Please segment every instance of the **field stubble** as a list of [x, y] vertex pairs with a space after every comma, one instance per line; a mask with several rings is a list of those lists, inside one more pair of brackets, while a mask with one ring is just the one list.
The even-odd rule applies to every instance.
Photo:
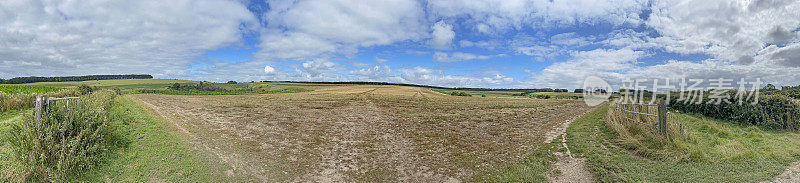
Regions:
[[543, 146], [546, 134], [566, 121], [591, 109], [578, 100], [545, 100], [512, 98], [447, 96], [424, 88], [391, 86], [341, 86], [324, 88], [313, 92], [281, 94], [224, 96], [196, 96], [136, 95], [141, 99], [184, 131], [196, 147], [211, 151], [233, 167], [230, 175], [243, 174], [252, 175], [265, 181], [295, 182], [368, 181], [436, 182], [489, 181], [521, 161], [531, 152]]

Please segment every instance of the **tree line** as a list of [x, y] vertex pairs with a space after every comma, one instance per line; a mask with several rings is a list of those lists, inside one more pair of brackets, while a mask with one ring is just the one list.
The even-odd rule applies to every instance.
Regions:
[[98, 75], [76, 76], [72, 76], [50, 77], [39, 77], [35, 76], [25, 77], [17, 77], [10, 79], [0, 79], [0, 84], [22, 84], [26, 83], [47, 82], [57, 82], [78, 81], [101, 80], [126, 79], [152, 79], [154, 76], [143, 74], [130, 74], [126, 75]]
[[568, 89], [553, 89], [549, 88], [533, 89], [525, 89], [503, 88], [479, 88], [457, 87], [446, 87], [425, 85], [415, 84], [397, 83], [381, 82], [364, 82], [360, 81], [348, 82], [327, 82], [305, 81], [261, 81], [264, 82], [280, 82], [293, 83], [316, 84], [341, 84], [364, 85], [387, 85], [402, 86], [421, 87], [425, 87], [435, 89], [451, 90], [474, 91], [498, 91], [521, 92], [568, 92]]

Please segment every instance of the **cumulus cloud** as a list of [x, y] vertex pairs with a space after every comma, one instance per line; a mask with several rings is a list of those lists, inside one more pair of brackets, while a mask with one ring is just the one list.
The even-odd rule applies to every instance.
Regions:
[[582, 87], [583, 79], [589, 76], [596, 76], [606, 79], [615, 80], [621, 77], [621, 74], [635, 67], [635, 62], [640, 58], [646, 55], [644, 52], [627, 49], [616, 50], [612, 49], [595, 49], [597, 50], [575, 52], [571, 54], [573, 58], [567, 61], [555, 63], [547, 67], [535, 76], [533, 81], [524, 82], [535, 87], [559, 87], [578, 88]]
[[0, 77], [8, 77], [38, 75], [59, 75], [145, 73], [163, 77], [187, 76], [189, 59], [198, 57], [207, 50], [218, 48], [240, 42], [242, 31], [256, 29], [252, 26], [257, 24], [257, 19], [239, 2], [220, 0], [144, 1], [46, 1], [8, 0], [0, 2], [0, 58]]
[[[582, 87], [583, 79], [589, 76], [597, 76], [611, 83], [614, 88], [619, 88], [623, 79], [643, 80], [652, 83], [654, 79], [664, 80], [669, 78], [674, 86], [680, 78], [693, 79], [704, 79], [708, 85], [709, 79], [727, 78], [737, 81], [742, 78], [751, 81], [758, 79], [762, 81], [785, 85], [796, 85], [800, 83], [796, 78], [800, 77], [800, 68], [788, 67], [776, 67], [770, 63], [754, 63], [750, 65], [734, 64], [730, 61], [712, 59], [700, 61], [684, 61], [670, 60], [663, 64], [647, 65], [640, 65], [637, 60], [649, 56], [641, 51], [635, 51], [627, 48], [618, 50], [610, 49], [606, 50], [602, 49], [572, 53], [573, 58], [565, 62], [554, 63], [535, 75], [531, 81], [523, 81], [523, 87], [565, 87], [573, 89]], [[775, 53], [785, 53], [776, 50]]]
[[411, 83], [437, 86], [458, 87], [466, 86], [479, 87], [495, 87], [513, 82], [513, 79], [499, 74], [489, 77], [481, 77], [458, 75], [449, 75], [440, 70], [420, 67], [414, 67], [412, 68], [400, 69], [401, 77], [406, 81]]
[[450, 49], [453, 44], [453, 40], [455, 37], [455, 33], [453, 30], [453, 26], [448, 24], [443, 21], [440, 21], [432, 26], [433, 31], [432, 34], [433, 38], [430, 42], [431, 47], [435, 49], [441, 49], [445, 50]]
[[272, 67], [268, 65], [264, 67], [264, 73], [269, 74], [273, 74], [276, 70]]
[[315, 59], [317, 60], [313, 60], [302, 63], [302, 68], [303, 68], [312, 76], [318, 76], [324, 73], [328, 73], [345, 70], [344, 69], [340, 64], [336, 63], [323, 59]]
[[359, 48], [380, 45], [386, 45], [401, 41], [412, 40], [418, 40], [427, 37], [429, 29], [425, 19], [423, 9], [418, 1], [395, 0], [381, 1], [314, 0], [301, 1], [269, 1], [270, 9], [265, 15], [266, 28], [261, 34], [261, 51], [255, 55], [260, 59], [300, 59], [317, 56], [323, 54], [337, 54], [352, 55], [356, 53]]
[[428, 2], [429, 14], [438, 17], [447, 17], [451, 18], [468, 17], [465, 21], [474, 27], [475, 31], [491, 34], [501, 33], [511, 30], [518, 30], [528, 26], [537, 27], [564, 24], [607, 22], [619, 25], [624, 24], [640, 24], [639, 12], [646, 8], [647, 1], [639, 0], [590, 0], [568, 1], [534, 0], [508, 0], [504, 1], [490, 0], [475, 0], [469, 1], [447, 0], [432, 0]]
[[664, 37], [659, 40], [667, 43], [667, 50], [680, 53], [707, 53], [719, 59], [738, 61], [745, 63], [751, 62], [748, 57], [753, 57], [769, 44], [796, 44], [796, 34], [788, 30], [797, 30], [800, 26], [800, 1], [765, 0], [747, 1], [716, 1], [694, 0], [692, 1], [662, 1], [654, 2], [652, 7], [653, 11], [646, 23]]

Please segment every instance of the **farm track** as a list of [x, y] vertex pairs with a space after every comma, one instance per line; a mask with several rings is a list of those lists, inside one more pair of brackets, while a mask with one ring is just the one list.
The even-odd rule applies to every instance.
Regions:
[[252, 176], [263, 182], [360, 182], [369, 181], [392, 182], [448, 182], [475, 181], [476, 176], [505, 170], [542, 145], [548, 133], [559, 128], [564, 122], [589, 110], [580, 100], [550, 100], [468, 97], [458, 97], [439, 94], [424, 88], [389, 86], [343, 86], [323, 88], [313, 92], [282, 94], [225, 96], [195, 96], [135, 95], [181, 130], [196, 147], [211, 152], [233, 167], [229, 176]]

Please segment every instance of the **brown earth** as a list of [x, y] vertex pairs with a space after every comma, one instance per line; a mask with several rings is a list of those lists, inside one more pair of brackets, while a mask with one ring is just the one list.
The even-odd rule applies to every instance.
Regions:
[[231, 176], [251, 176], [265, 182], [451, 182], [486, 180], [509, 168], [542, 145], [553, 129], [560, 131], [563, 123], [590, 110], [581, 100], [547, 100], [487, 97], [459, 97], [440, 94], [424, 88], [392, 86], [361, 86], [324, 87], [313, 92], [284, 94], [213, 96], [135, 95], [148, 106], [174, 124], [196, 147], [212, 153], [234, 168], [227, 173]]

